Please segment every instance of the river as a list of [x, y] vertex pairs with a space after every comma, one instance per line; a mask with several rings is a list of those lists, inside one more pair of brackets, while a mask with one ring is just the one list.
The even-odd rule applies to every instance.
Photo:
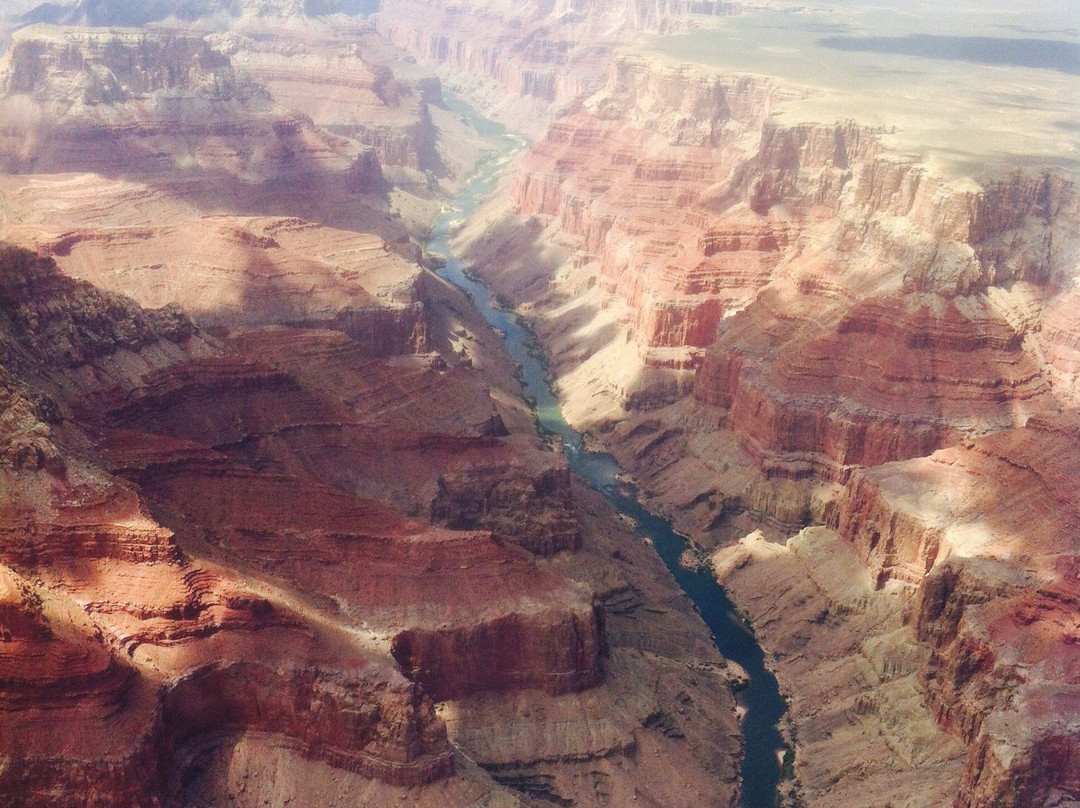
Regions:
[[445, 258], [445, 264], [436, 272], [467, 292], [486, 321], [504, 334], [508, 351], [521, 369], [524, 396], [536, 402], [536, 415], [540, 428], [560, 438], [572, 471], [605, 496], [619, 512], [633, 520], [640, 535], [650, 540], [678, 583], [696, 605], [724, 657], [741, 665], [747, 672], [750, 683], [735, 696], [746, 712], [741, 726], [746, 740], [746, 753], [742, 768], [744, 808], [774, 808], [781, 775], [780, 755], [785, 747], [777, 725], [786, 708], [775, 677], [764, 665], [764, 653], [746, 624], [710, 571], [684, 568], [679, 562], [687, 541], [676, 533], [668, 521], [645, 510], [638, 501], [635, 489], [623, 481], [619, 463], [609, 454], [585, 450], [582, 437], [567, 424], [549, 384], [547, 364], [527, 326], [514, 313], [499, 307], [486, 287], [452, 253], [449, 242], [454, 224], [468, 219], [491, 192], [512, 157], [525, 143], [520, 139], [458, 104], [453, 107], [495, 145], [453, 203], [446, 207], [432, 230], [427, 250]]

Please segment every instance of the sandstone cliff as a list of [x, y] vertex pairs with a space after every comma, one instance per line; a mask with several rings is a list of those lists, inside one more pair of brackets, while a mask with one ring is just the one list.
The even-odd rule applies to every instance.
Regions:
[[509, 3], [504, 0], [485, 0], [481, 3], [423, 3], [412, 0], [388, 0], [373, 17], [378, 32], [398, 47], [451, 68], [443, 73], [456, 88], [489, 112], [507, 119], [520, 128], [540, 131], [551, 112], [551, 103], [565, 105], [600, 87], [610, 56], [617, 47], [634, 41], [647, 33], [677, 30], [693, 25], [693, 15], [715, 15], [730, 12], [729, 4], [710, 0], [698, 2], [679, 0], [631, 0], [627, 2], [547, 2]]
[[858, 473], [838, 514], [838, 528], [866, 564], [881, 589], [890, 580], [910, 580], [916, 590], [908, 621], [931, 652], [920, 672], [930, 708], [939, 722], [965, 740], [969, 749], [958, 805], [1042, 805], [1075, 793], [1078, 670], [1076, 650], [1076, 526], [1077, 424], [1075, 414], [1034, 418], [1023, 428], [1005, 431], [921, 458]]
[[[4, 364], [13, 370], [5, 401], [4, 486], [15, 498], [4, 510], [3, 705], [10, 719], [4, 794], [19, 805], [60, 805], [56, 784], [83, 790], [88, 805], [184, 804], [185, 781], [199, 794], [236, 794], [214, 774], [221, 748], [240, 748], [252, 763], [277, 756], [339, 771], [336, 777], [382, 780], [390, 791], [363, 786], [373, 806], [405, 786], [421, 805], [436, 797], [423, 785], [450, 776], [453, 766], [444, 728], [430, 698], [462, 700], [459, 714], [477, 733], [504, 731], [481, 705], [495, 693], [547, 692], [554, 710], [571, 709], [573, 694], [606, 681], [589, 699], [608, 704], [621, 693], [645, 699], [640, 708], [604, 720], [620, 740], [616, 747], [594, 746], [588, 722], [566, 737], [571, 746], [552, 758], [546, 720], [494, 768], [523, 767], [520, 774], [496, 774], [502, 783], [528, 794], [553, 775], [545, 794], [576, 794], [592, 788], [594, 767], [614, 753], [628, 761], [641, 743], [672, 760], [680, 746], [650, 724], [652, 677], [671, 667], [656, 699], [674, 699], [687, 659], [722, 665], [705, 638], [664, 663], [640, 659], [640, 633], [618, 641], [619, 655], [611, 667], [593, 577], [572, 581], [603, 561], [595, 554], [539, 570], [533, 556], [488, 533], [431, 528], [357, 495], [351, 482], [320, 479], [343, 452], [370, 452], [372, 431], [391, 432], [378, 451], [406, 477], [416, 474], [419, 444], [402, 439], [406, 422], [443, 444], [448, 458], [513, 458], [490, 476], [499, 486], [515, 486], [532, 463], [522, 436], [454, 434], [461, 412], [445, 423], [372, 405], [387, 400], [343, 379], [375, 381], [384, 361], [423, 378], [429, 357], [382, 357], [348, 349], [356, 337], [284, 326], [251, 332], [225, 344], [210, 339], [174, 309], [158, 314], [59, 275], [53, 261], [9, 248], [4, 254]], [[642, 796], [678, 793], [680, 778], [693, 777], [695, 792], [731, 804], [738, 747], [734, 716], [722, 674], [707, 679], [721, 709], [701, 746], [724, 754], [723, 764], [687, 761], [665, 785], [644, 786]], [[564, 466], [536, 485], [535, 519], [550, 508], [576, 542], [578, 531]], [[451, 805], [510, 796], [479, 770], [467, 768], [436, 792]], [[616, 794], [631, 794], [656, 775], [652, 767], [605, 773]], [[645, 585], [645, 600], [670, 597], [670, 578]], [[673, 623], [704, 634], [684, 603]], [[319, 773], [311, 805], [326, 799], [329, 775]], [[513, 426], [531, 422], [521, 402], [505, 416]], [[503, 516], [503, 535], [514, 539], [520, 529]], [[281, 785], [279, 796], [301, 785], [292, 780]], [[552, 536], [536, 552], [553, 553]], [[293, 461], [305, 443], [307, 462]], [[422, 491], [423, 472], [410, 483]]]
[[[995, 517], [999, 492], [959, 509], [964, 487], [920, 463], [985, 446], [1026, 457], [985, 469], [986, 491], [1026, 467], [1036, 476], [1015, 483], [1015, 495], [1046, 515], [1072, 500], [1062, 489], [1041, 506], [1048, 475], [1070, 476], [1077, 447], [1055, 434], [1075, 408], [1075, 354], [1065, 312], [1076, 310], [1078, 207], [1073, 174], [1061, 169], [995, 169], [977, 177], [952, 174], [891, 150], [884, 130], [853, 122], [800, 124], [772, 114], [803, 92], [757, 76], [730, 76], [631, 52], [614, 58], [605, 88], [571, 106], [520, 159], [513, 177], [458, 239], [484, 278], [533, 318], [571, 423], [594, 432], [651, 493], [650, 503], [705, 546], [728, 543], [756, 529], [777, 540], [815, 523], [836, 528], [869, 572], [868, 591], [886, 590], [890, 596], [842, 609], [834, 626], [761, 601], [757, 588], [771, 573], [789, 577], [795, 599], [801, 561], [762, 561], [760, 574], [737, 572], [750, 554], [718, 562], [739, 603], [767, 626], [766, 647], [793, 647], [793, 660], [779, 663], [796, 700], [796, 728], [812, 733], [796, 763], [811, 804], [841, 804], [865, 787], [889, 793], [892, 767], [907, 767], [915, 781], [930, 766], [950, 783], [939, 791], [923, 787], [910, 804], [999, 804], [1036, 805], [1072, 797], [1074, 682], [1069, 662], [1042, 667], [1038, 660], [1070, 658], [1048, 639], [1038, 652], [1006, 626], [1020, 614], [1049, 615], [1038, 636], [1062, 637], [1072, 630], [1036, 593], [1041, 586], [1061, 587], [1060, 556], [1074, 550], [1072, 518], [1017, 517], [1046, 528], [1022, 550], [1006, 551], [1014, 520]], [[808, 661], [856, 635], [865, 619], [882, 634], [857, 652], [878, 674], [859, 674], [843, 692], [823, 693], [813, 685]], [[828, 733], [869, 732], [879, 745], [864, 770], [849, 772], [818, 735], [822, 709], [833, 716]], [[895, 492], [913, 505], [870, 517], [876, 479], [896, 479], [897, 460], [912, 464]], [[929, 718], [973, 747], [964, 766]], [[911, 708], [917, 741], [898, 735], [897, 717]], [[822, 559], [843, 555], [842, 542], [813, 546]], [[993, 717], [1005, 698], [1024, 716]], [[1067, 457], [1053, 473], [1033, 458]], [[901, 671], [887, 674], [890, 653], [905, 657]], [[939, 610], [963, 622], [939, 626]], [[823, 582], [823, 609], [837, 599]], [[873, 691], [834, 714], [864, 687]], [[796, 653], [804, 642], [816, 647], [805, 659]]]
[[[0, 304], [3, 488], [15, 498], [2, 508], [1, 674], [3, 799], [26, 806], [58, 805], [77, 791], [87, 805], [334, 804], [498, 805], [552, 802], [734, 805], [741, 742], [722, 662], [696, 615], [648, 547], [611, 559], [614, 515], [573, 490], [564, 458], [539, 438], [504, 350], [464, 295], [418, 265], [414, 236], [430, 214], [435, 180], [472, 159], [435, 136], [457, 137], [465, 126], [440, 108], [438, 83], [416, 72], [360, 23], [289, 22], [273, 44], [250, 16], [217, 33], [188, 29], [24, 29], [6, 58], [3, 103], [31, 114], [6, 119], [0, 232], [36, 252], [10, 252]], [[690, 703], [709, 705], [707, 723]]]
[[[80, 790], [86, 805], [158, 805], [173, 759], [183, 745], [212, 733], [231, 730], [271, 732], [305, 745], [306, 754], [392, 783], [421, 783], [447, 775], [451, 764], [444, 731], [416, 686], [356, 642], [335, 648], [330, 634], [308, 615], [212, 562], [196, 560], [180, 549], [173, 532], [158, 522], [139, 490], [110, 474], [95, 457], [93, 435], [70, 420], [71, 395], [104, 382], [131, 378], [144, 363], [170, 363], [208, 349], [203, 336], [174, 312], [162, 316], [60, 276], [52, 262], [6, 247], [2, 255], [4, 361], [6, 386], [3, 483], [7, 498], [3, 514], [5, 759], [2, 791], [16, 805], [68, 805], [72, 789]], [[41, 396], [36, 408], [26, 396]]]

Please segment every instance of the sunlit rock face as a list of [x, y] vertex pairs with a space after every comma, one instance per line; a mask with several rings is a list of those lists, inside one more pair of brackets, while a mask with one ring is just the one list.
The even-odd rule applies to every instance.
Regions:
[[[600, 774], [612, 794], [650, 793], [675, 805], [683, 796], [733, 803], [740, 745], [722, 660], [653, 554], [589, 496], [571, 494], [564, 459], [538, 447], [524, 403], [492, 392], [462, 360], [402, 346], [366, 351], [366, 335], [288, 325], [240, 327], [212, 338], [175, 306], [153, 311], [60, 274], [52, 259], [8, 247], [2, 250], [0, 481], [10, 496], [0, 517], [0, 623], [5, 766], [0, 792], [19, 805], [68, 805], [56, 783], [83, 790], [90, 805], [192, 804], [242, 795], [246, 789], [217, 767], [222, 760], [245, 761], [261, 794], [303, 794], [311, 805], [332, 804], [340, 783], [377, 805], [407, 793], [419, 805], [517, 804], [512, 793], [475, 769], [455, 772], [444, 724], [431, 699], [449, 703], [456, 739], [508, 778], [551, 778], [553, 794], [584, 793]], [[447, 301], [463, 311], [462, 295], [437, 286], [424, 301], [436, 347]], [[403, 516], [395, 485], [432, 498], [431, 517], [458, 530]], [[685, 732], [710, 755], [677, 764]], [[523, 731], [512, 722], [523, 701], [543, 709]], [[499, 361], [484, 338], [469, 347], [477, 361]], [[506, 365], [483, 375], [492, 386], [514, 383]], [[641, 743], [651, 751], [642, 766], [629, 760]], [[670, 716], [662, 729], [645, 726], [658, 712]], [[536, 557], [578, 547], [548, 563]]]
[[[443, 725], [434, 715], [431, 700], [495, 689], [538, 687], [560, 694], [597, 684], [603, 642], [589, 589], [560, 576], [536, 571], [532, 556], [482, 532], [450, 532], [411, 522], [383, 505], [341, 492], [300, 471], [239, 464], [231, 458], [264, 454], [245, 442], [291, 427], [359, 431], [342, 401], [255, 357], [221, 348], [175, 308], [153, 312], [60, 275], [52, 261], [9, 248], [3, 252], [5, 417], [3, 545], [5, 666], [4, 707], [11, 730], [3, 754], [17, 758], [0, 783], [5, 794], [28, 805], [53, 805], [56, 782], [85, 783], [100, 804], [151, 804], [169, 791], [168, 781], [185, 751], [223, 733], [268, 733], [312, 759], [396, 786], [418, 785], [447, 777], [452, 768]], [[357, 634], [349, 614], [364, 615], [365, 633]]]
[[[180, 548], [173, 530], [163, 526], [140, 489], [115, 474], [117, 446], [146, 458], [156, 447], [158, 463], [177, 451], [196, 464], [199, 450], [174, 439], [140, 440], [130, 432], [112, 438], [70, 418], [71, 407], [101, 387], [130, 384], [149, 368], [174, 366], [217, 352], [191, 322], [176, 310], [144, 311], [132, 303], [61, 276], [52, 262], [8, 247], [2, 253], [5, 410], [3, 484], [8, 496], [2, 518], [4, 578], [4, 756], [8, 761], [0, 785], [6, 799], [29, 805], [68, 805], [70, 788], [86, 789], [87, 804], [146, 805], [158, 802], [179, 748], [215, 732], [267, 731], [295, 743], [307, 741], [309, 755], [391, 783], [421, 783], [447, 776], [451, 768], [445, 733], [429, 702], [370, 646], [334, 641], [335, 631], [261, 584], [211, 560], [195, 560]], [[203, 448], [201, 462], [213, 464], [214, 452]], [[380, 705], [362, 717], [364, 704]]]
[[[961, 434], [973, 434], [1022, 423], [1026, 414], [1052, 408], [1051, 377], [1034, 320], [1053, 307], [1073, 281], [1077, 208], [1072, 179], [1062, 174], [1011, 174], [976, 184], [935, 177], [918, 164], [883, 151], [878, 132], [852, 124], [785, 127], [764, 120], [786, 91], [760, 79], [718, 77], [700, 69], [628, 57], [616, 60], [606, 89], [554, 124], [523, 160], [511, 191], [513, 211], [573, 249], [573, 267], [556, 277], [564, 286], [597, 287], [621, 315], [606, 327], [616, 334], [593, 349], [614, 351], [613, 343], [633, 343], [641, 369], [699, 369], [695, 398], [723, 410], [748, 451], [778, 455], [790, 475], [806, 474], [810, 463], [871, 464], [930, 451]], [[512, 253], [490, 272], [510, 293], [554, 307], [560, 292], [524, 269], [529, 260]], [[629, 409], [641, 405], [622, 380], [609, 379], [605, 389]], [[638, 395], [651, 403], [680, 390], [671, 377]], [[477, 243], [477, 255], [495, 257], [498, 247]], [[594, 323], [613, 319], [593, 308]], [[581, 374], [567, 366], [567, 383]]]
[[651, 33], [680, 30], [692, 24], [692, 14], [700, 19], [731, 12], [730, 4], [711, 1], [654, 0], [622, 2], [543, 2], [511, 3], [500, 0], [485, 0], [479, 3], [427, 3], [410, 0], [388, 0], [372, 18], [378, 31], [389, 41], [421, 57], [446, 65], [445, 76], [465, 95], [489, 107], [502, 110], [516, 126], [539, 135], [554, 106], [558, 109], [601, 87], [612, 51]]
[[[914, 137], [878, 121], [799, 122], [791, 109], [822, 109], [821, 93], [758, 75], [738, 75], [629, 50], [593, 66], [591, 83], [523, 154], [509, 181], [457, 238], [487, 282], [527, 313], [548, 352], [568, 420], [593, 432], [644, 485], [654, 505], [703, 546], [725, 545], [760, 529], [764, 534], [717, 553], [715, 567], [778, 660], [802, 743], [795, 762], [807, 804], [841, 806], [873, 800], [912, 805], [1050, 805], [1076, 799], [1074, 604], [1077, 349], [1078, 203], [1075, 174], [1064, 162], [986, 156], [977, 170], [896, 148]], [[467, 48], [423, 34], [407, 4], [393, 4], [378, 26], [420, 55], [501, 80], [514, 94], [528, 91]], [[441, 5], [452, 30], [480, 31], [497, 12], [473, 13]], [[867, 753], [858, 773], [850, 771], [850, 745], [857, 737]], [[774, 544], [810, 524], [821, 525], [781, 546]], [[536, 52], [531, 70], [560, 57]], [[835, 683], [823, 686], [822, 667], [838, 674]], [[534, 30], [522, 15], [514, 32]]]
[[37, 807], [70, 805], [73, 792], [94, 806], [312, 805], [518, 806], [539, 793], [564, 804], [736, 804], [741, 740], [724, 660], [658, 558], [591, 494], [575, 487], [563, 456], [538, 436], [506, 352], [463, 294], [420, 265], [422, 232], [477, 153], [467, 124], [443, 107], [440, 83], [355, 17], [356, 3], [94, 3], [37, 10], [39, 23], [16, 32], [0, 66], [0, 237], [29, 249], [0, 248], [0, 694], [0, 802]]
[[[843, 483], [852, 468], [924, 455], [963, 438], [1021, 426], [1033, 415], [1073, 404], [1075, 380], [1069, 345], [1059, 322], [1074, 295], [1078, 206], [1073, 178], [1065, 171], [1007, 172], [976, 181], [938, 176], [916, 161], [885, 149], [879, 131], [855, 124], [787, 126], [765, 118], [791, 91], [761, 78], [719, 76], [706, 70], [642, 56], [616, 58], [606, 88], [557, 121], [523, 158], [506, 196], [490, 205], [486, 219], [461, 236], [498, 290], [543, 312], [536, 329], [550, 342], [569, 416], [585, 428], [623, 423], [638, 436], [633, 453], [643, 472], [652, 465], [642, 445], [665, 431], [655, 421], [659, 407], [679, 401], [678, 417], [710, 422], [732, 436], [724, 464], [756, 467], [760, 483], [734, 476], [710, 496], [736, 514], [747, 509], [794, 528], [816, 507], [802, 481]], [[701, 479], [685, 483], [685, 503], [709, 491]], [[654, 471], [680, 486], [666, 461], [658, 455]]]
[[880, 588], [897, 579], [912, 582], [916, 591], [909, 622], [932, 653], [920, 671], [931, 710], [940, 723], [969, 745], [958, 804], [969, 806], [1053, 804], [1053, 800], [1076, 792], [1077, 693], [1080, 686], [1080, 657], [1076, 652], [1078, 583], [1075, 535], [1078, 513], [1075, 481], [1080, 471], [1076, 414], [1032, 418], [1024, 428], [1006, 431], [936, 452], [931, 456], [858, 473], [838, 516], [838, 529], [865, 562]]

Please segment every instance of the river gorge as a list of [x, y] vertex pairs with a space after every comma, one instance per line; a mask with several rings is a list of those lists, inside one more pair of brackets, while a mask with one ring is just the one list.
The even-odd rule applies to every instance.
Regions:
[[1070, 808], [1080, 804], [1080, 414], [1080, 197], [1077, 192], [1076, 26], [1059, 0], [946, 7], [923, 0], [730, 3], [711, 0], [302, 0], [12, 1], [0, 11], [0, 802], [27, 808], [260, 808], [413, 805], [423, 808], [691, 807], [746, 808]]

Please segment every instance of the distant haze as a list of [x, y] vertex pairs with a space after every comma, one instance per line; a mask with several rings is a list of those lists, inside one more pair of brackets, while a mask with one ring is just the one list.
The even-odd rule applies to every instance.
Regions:
[[943, 36], [923, 34], [910, 34], [903, 37], [828, 37], [818, 40], [818, 44], [835, 50], [887, 53], [938, 59], [964, 61], [980, 64], [1014, 66], [1051, 69], [1074, 75], [1080, 74], [1080, 44], [1055, 40], [1023, 38]]
[[1080, 160], [1080, 109], [1075, 76], [1080, 74], [1080, 4], [1070, 0], [1021, 0], [1008, 4], [979, 0], [945, 3], [922, 0], [822, 0], [809, 6], [772, 6], [709, 22], [699, 31], [655, 39], [646, 47], [680, 61], [696, 62], [728, 71], [772, 76], [800, 90], [777, 115], [829, 123], [846, 118], [895, 130], [892, 146], [972, 173], [996, 162], [1076, 165]]

